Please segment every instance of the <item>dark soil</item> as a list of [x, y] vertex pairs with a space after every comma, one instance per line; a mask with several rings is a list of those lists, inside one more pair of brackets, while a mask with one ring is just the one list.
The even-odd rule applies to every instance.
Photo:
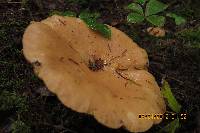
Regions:
[[[49, 132], [56, 133], [60, 132], [65, 133], [128, 133], [128, 131], [121, 129], [110, 129], [98, 123], [93, 117], [75, 112], [63, 106], [56, 96], [47, 91], [43, 82], [34, 75], [31, 65], [27, 63], [22, 53], [22, 37], [25, 29], [31, 21], [39, 21], [49, 16], [49, 13], [53, 10], [65, 11], [68, 10], [79, 13], [83, 10], [88, 10], [92, 12], [98, 12], [102, 15], [99, 21], [116, 27], [126, 33], [143, 48], [148, 52], [150, 62], [149, 69], [151, 73], [155, 76], [158, 83], [161, 87], [161, 80], [166, 79], [172, 87], [173, 94], [182, 106], [181, 112], [187, 114], [187, 119], [181, 122], [181, 128], [177, 129], [177, 133], [196, 133], [200, 132], [200, 48], [194, 48], [189, 46], [188, 41], [175, 35], [177, 32], [200, 25], [200, 2], [197, 0], [165, 0], [165, 3], [170, 3], [171, 5], [168, 11], [173, 11], [183, 16], [187, 17], [187, 24], [183, 26], [177, 26], [170, 20], [166, 23], [165, 28], [168, 32], [165, 38], [155, 38], [148, 35], [143, 30], [151, 25], [144, 23], [139, 25], [126, 23], [126, 17], [128, 12], [123, 8], [132, 0], [84, 0], [78, 0], [70, 0], [59, 0], [55, 1], [51, 0], [23, 0], [27, 3], [18, 2], [10, 0], [0, 0], [0, 94], [6, 91], [11, 93], [4, 96], [0, 95], [0, 108], [0, 132], [9, 132], [13, 131], [20, 132], [26, 132], [25, 128], [34, 133], [45, 133]], [[155, 133], [166, 125], [170, 121], [165, 121], [160, 124], [153, 127], [147, 132], [151, 133]], [[14, 128], [13, 123], [17, 120], [24, 122], [23, 130], [18, 131], [19, 127]], [[5, 106], [3, 109], [1, 104]]]

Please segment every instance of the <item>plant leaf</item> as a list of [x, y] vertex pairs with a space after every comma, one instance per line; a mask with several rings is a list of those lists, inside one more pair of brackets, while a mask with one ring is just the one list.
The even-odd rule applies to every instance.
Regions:
[[94, 13], [89, 13], [88, 11], [84, 11], [80, 13], [79, 18], [89, 18], [96, 19], [100, 17], [100, 14], [96, 12]]
[[111, 32], [110, 28], [106, 25], [105, 24], [97, 23], [97, 26], [96, 24], [95, 29], [104, 35], [104, 37], [109, 38], [110, 40], [111, 36]]
[[63, 11], [65, 12], [58, 11], [54, 10], [56, 11], [52, 11], [50, 14], [50, 16], [54, 15], [67, 16], [72, 17], [76, 17], [76, 13], [71, 11]]
[[161, 92], [164, 97], [164, 99], [165, 97], [168, 103], [168, 105], [174, 112], [179, 113], [181, 108], [181, 106], [177, 101], [174, 96], [169, 85], [167, 81], [164, 80]]
[[179, 119], [175, 119], [175, 120], [171, 122], [159, 131], [159, 133], [165, 132], [168, 133], [175, 133], [176, 129], [178, 129], [180, 126]]
[[87, 24], [87, 26], [93, 30], [100, 32], [103, 36], [110, 39], [111, 37], [111, 30], [107, 25], [99, 23], [96, 21], [97, 15], [98, 14], [92, 14], [85, 12], [84, 12], [80, 14], [79, 17], [81, 19]]
[[151, 15], [153, 16], [149, 16], [146, 18], [147, 20], [148, 21], [154, 25], [160, 27], [164, 26], [165, 22], [165, 17], [156, 15]]
[[165, 9], [169, 6], [165, 4], [156, 0], [151, 0], [147, 3], [146, 7], [145, 16], [148, 16], [156, 14], [165, 10]]
[[177, 15], [174, 13], [167, 13], [166, 16], [173, 18], [175, 21], [176, 25], [180, 25], [186, 23], [186, 22], [185, 18], [182, 17]]
[[134, 2], [138, 3], [142, 5], [144, 5], [147, 0], [135, 0]]
[[128, 22], [133, 23], [140, 23], [144, 20], [144, 16], [140, 15], [142, 14], [134, 13], [130, 13], [129, 15], [128, 13], [127, 20]]
[[132, 3], [128, 5], [127, 8], [128, 9], [132, 10], [142, 15], [144, 14], [143, 11], [142, 7], [138, 4], [134, 3]]

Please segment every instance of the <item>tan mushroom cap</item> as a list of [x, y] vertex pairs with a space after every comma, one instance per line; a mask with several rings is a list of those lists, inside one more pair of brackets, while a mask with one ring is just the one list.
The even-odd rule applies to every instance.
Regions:
[[142, 132], [148, 130], [152, 125], [160, 122], [161, 120], [156, 119], [144, 120], [138, 118], [138, 114], [163, 114], [165, 111], [165, 104], [160, 92], [160, 90], [153, 76], [147, 72], [146, 68], [148, 60], [147, 53], [122, 32], [111, 26], [112, 36], [110, 40], [103, 37], [100, 34], [89, 29], [84, 22], [77, 18], [70, 17], [52, 16], [40, 22], [33, 22], [26, 30], [23, 39], [23, 51], [26, 59], [34, 65], [34, 69], [37, 74], [45, 83], [49, 90], [56, 94], [63, 104], [76, 111], [91, 114], [101, 123], [111, 128], [118, 128], [123, 126], [130, 131], [135, 132]]

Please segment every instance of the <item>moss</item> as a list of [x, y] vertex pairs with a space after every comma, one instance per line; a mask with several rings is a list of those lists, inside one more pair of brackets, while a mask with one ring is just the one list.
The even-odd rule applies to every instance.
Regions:
[[31, 131], [30, 127], [22, 121], [18, 119], [19, 120], [14, 121], [11, 126], [12, 133], [30, 133]]
[[28, 106], [27, 105], [26, 98], [17, 94], [16, 92], [15, 92], [4, 91], [0, 93], [0, 111], [4, 111], [12, 109], [16, 109], [18, 113], [19, 112], [22, 112], [27, 111]]

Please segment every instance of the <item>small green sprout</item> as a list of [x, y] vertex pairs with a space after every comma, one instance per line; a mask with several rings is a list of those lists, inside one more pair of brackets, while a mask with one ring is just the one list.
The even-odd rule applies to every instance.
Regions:
[[174, 13], [167, 13], [166, 16], [173, 18], [175, 21], [176, 25], [180, 25], [186, 23], [186, 21], [183, 17], [179, 16]]
[[[135, 2], [128, 5], [127, 8], [128, 9], [134, 11], [130, 13], [129, 13], [127, 17], [127, 21], [131, 23], [141, 23], [145, 20], [156, 26], [160, 27], [164, 26], [166, 20], [165, 16], [157, 15], [162, 12], [168, 8], [168, 5], [161, 2], [157, 0], [136, 0]], [[185, 23], [187, 21], [184, 18], [177, 15], [173, 13], [168, 13], [167, 16], [175, 19], [175, 23], [178, 25]]]
[[104, 24], [98, 23], [96, 19], [99, 17], [99, 14], [95, 13], [82, 12], [79, 16], [79, 18], [83, 20], [87, 25], [87, 26], [93, 30], [100, 32], [103, 36], [109, 39], [111, 38], [111, 30], [108, 26]]
[[[164, 97], [165, 98], [166, 98], [168, 105], [174, 112], [179, 113], [180, 113], [181, 107], [181, 106], [177, 101], [174, 96], [171, 90], [171, 88], [169, 84], [166, 80], [163, 81], [163, 85], [161, 91], [161, 92]], [[175, 133], [175, 132], [180, 126], [179, 118], [175, 119], [175, 120], [171, 122], [159, 131], [159, 133], [165, 132], [166, 133]]]
[[164, 80], [161, 92], [164, 97], [165, 98], [166, 98], [168, 105], [174, 112], [179, 113], [181, 108], [181, 105], [178, 103], [171, 90], [171, 88], [168, 82]]

